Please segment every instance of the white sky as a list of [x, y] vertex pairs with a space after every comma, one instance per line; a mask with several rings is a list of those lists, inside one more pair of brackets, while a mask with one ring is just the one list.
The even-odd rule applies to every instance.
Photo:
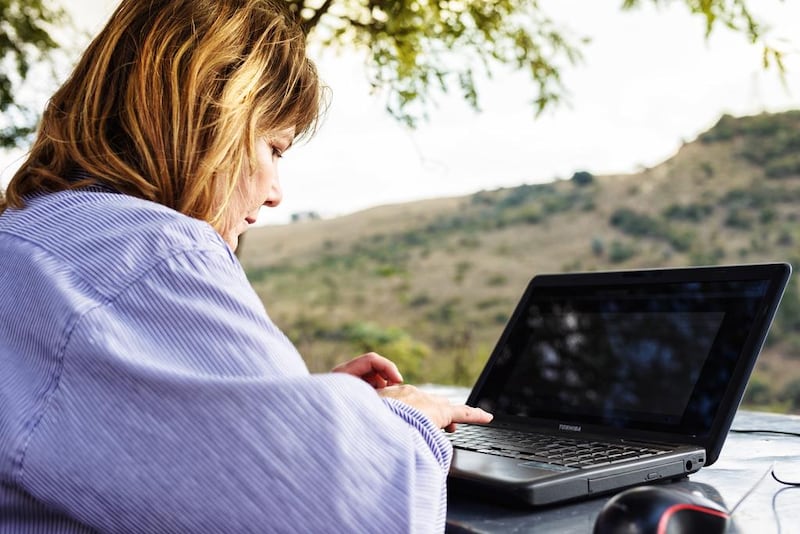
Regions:
[[[659, 8], [650, 5], [632, 12], [620, 11], [621, 0], [541, 0], [541, 7], [571, 35], [591, 37], [591, 43], [583, 48], [584, 62], [561, 73], [569, 95], [566, 102], [536, 119], [531, 105], [534, 87], [523, 75], [495, 69], [494, 78], [479, 86], [483, 113], [476, 114], [456, 95], [437, 98], [440, 107], [430, 110], [430, 120], [411, 132], [386, 115], [381, 95], [370, 95], [362, 60], [354, 55], [342, 56], [312, 46], [310, 52], [333, 96], [325, 122], [313, 140], [290, 149], [280, 164], [284, 201], [280, 208], [262, 210], [261, 223], [285, 223], [295, 211], [316, 211], [327, 218], [382, 204], [471, 193], [486, 189], [567, 178], [577, 169], [599, 174], [635, 172], [643, 166], [653, 166], [670, 157], [682, 144], [713, 125], [723, 113], [743, 115], [800, 108], [800, 42], [789, 39], [800, 31], [800, 1], [750, 0], [749, 5], [760, 21], [769, 26], [768, 41], [786, 51], [786, 76], [782, 82], [775, 69], [764, 70], [761, 65], [761, 47], [751, 45], [744, 36], [719, 27], [706, 42], [702, 18], [690, 15], [683, 1], [666, 2]], [[80, 22], [91, 31], [97, 31], [116, 5], [116, 0], [78, 0], [71, 3], [81, 15]], [[21, 152], [0, 154], [0, 181], [6, 182], [17, 165]]]

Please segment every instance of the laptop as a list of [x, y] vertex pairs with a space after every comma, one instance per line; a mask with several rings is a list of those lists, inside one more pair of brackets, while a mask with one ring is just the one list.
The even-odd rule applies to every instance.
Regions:
[[460, 424], [451, 437], [455, 452], [447, 481], [451, 490], [510, 504], [541, 506], [612, 492], [626, 487], [684, 477], [716, 462], [790, 275], [791, 266], [783, 263], [536, 275], [531, 280], [466, 402], [495, 414], [489, 425]]

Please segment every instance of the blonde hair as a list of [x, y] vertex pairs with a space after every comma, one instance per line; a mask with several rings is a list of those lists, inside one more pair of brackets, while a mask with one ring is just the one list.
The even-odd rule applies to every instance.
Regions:
[[[314, 65], [305, 55], [305, 36], [279, 4], [269, 0], [123, 0], [107, 24], [89, 46], [69, 78], [53, 96], [44, 111], [38, 134], [26, 161], [12, 178], [0, 207], [24, 207], [23, 196], [38, 192], [51, 192], [101, 183], [128, 194], [153, 201], [217, 226], [239, 178], [255, 166], [255, 143], [260, 136], [294, 127], [297, 138], [314, 132], [322, 104], [322, 88]], [[78, 168], [92, 177], [78, 182], [67, 177]]]

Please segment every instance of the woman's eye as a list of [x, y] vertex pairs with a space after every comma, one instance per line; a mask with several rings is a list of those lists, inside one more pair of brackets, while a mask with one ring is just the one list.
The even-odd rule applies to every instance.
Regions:
[[280, 149], [274, 146], [272, 146], [272, 153], [273, 157], [281, 158], [283, 153]]

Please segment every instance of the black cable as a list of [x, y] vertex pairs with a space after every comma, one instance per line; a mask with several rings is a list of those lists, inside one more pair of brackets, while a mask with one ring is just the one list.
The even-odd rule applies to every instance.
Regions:
[[[772, 501], [772, 510], [775, 518], [777, 529], [777, 533], [781, 534], [782, 530], [781, 527], [780, 518], [777, 509], [776, 503], [778, 495], [784, 491], [796, 489], [796, 487], [786, 487], [779, 490], [773, 494]], [[775, 478], [774, 471], [773, 473], [773, 478]], [[792, 484], [794, 486], [798, 485]]]
[[777, 498], [779, 494], [787, 490], [797, 489], [800, 485], [800, 482], [784, 480], [776, 475], [773, 463], [771, 471], [771, 477], [779, 483], [787, 486], [774, 493], [772, 500], [772, 510], [775, 517], [778, 533], [781, 534], [781, 527], [780, 520], [776, 505]]
[[730, 432], [733, 433], [760, 433], [782, 435], [790, 436], [795, 437], [800, 437], [800, 432], [796, 432], [784, 431], [768, 429], [731, 429]]
[[[773, 467], [771, 474], [774, 479], [778, 482], [787, 486], [796, 487], [800, 487], [800, 482], [794, 481], [790, 481], [784, 480], [778, 477], [775, 472], [774, 468]], [[786, 489], [790, 489], [788, 488], [783, 488]]]
[[[735, 433], [745, 433], [749, 434], [756, 433], [760, 433], [782, 435], [797, 437], [800, 437], [800, 433], [798, 432], [785, 431], [769, 429], [732, 429], [728, 432]], [[800, 487], [800, 482], [790, 481], [784, 480], [778, 477], [774, 471], [774, 463], [770, 470], [772, 477], [778, 482], [787, 486]]]

